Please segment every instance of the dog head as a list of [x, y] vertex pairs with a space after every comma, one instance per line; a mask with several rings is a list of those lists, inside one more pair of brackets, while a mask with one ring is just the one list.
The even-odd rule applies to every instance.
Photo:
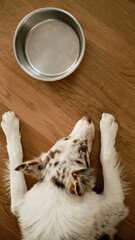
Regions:
[[94, 139], [95, 131], [94, 125], [88, 117], [84, 116], [77, 122], [73, 130], [69, 136], [61, 139], [46, 153], [44, 153], [38, 158], [31, 161], [27, 161], [20, 165], [15, 169], [24, 173], [33, 175], [37, 179], [45, 181], [51, 181], [55, 186], [59, 188], [64, 189], [69, 192], [80, 196], [85, 194], [85, 192], [90, 190], [93, 188], [94, 184], [93, 178], [90, 169], [90, 162], [89, 157], [91, 150], [93, 137]]

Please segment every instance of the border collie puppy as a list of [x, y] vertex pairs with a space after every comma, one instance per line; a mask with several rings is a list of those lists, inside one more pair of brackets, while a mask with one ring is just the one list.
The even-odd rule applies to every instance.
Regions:
[[[1, 125], [7, 140], [7, 149], [9, 157], [10, 183], [11, 205], [11, 211], [18, 218], [23, 240], [94, 240], [105, 234], [109, 234], [111, 240], [116, 232], [115, 226], [128, 215], [128, 209], [124, 204], [124, 188], [121, 181], [119, 164], [115, 147], [115, 143], [118, 127], [114, 117], [110, 114], [104, 113], [100, 122], [101, 140], [101, 153], [100, 157], [103, 171], [104, 185], [104, 190], [102, 194], [98, 194], [93, 191], [95, 180], [91, 170], [89, 157], [92, 147], [92, 143], [95, 133], [94, 123], [86, 116], [82, 117], [76, 124], [73, 130], [69, 136], [61, 139], [47, 152], [35, 159], [27, 162], [22, 162], [23, 156], [19, 128], [19, 121], [13, 112], [8, 112], [3, 115]], [[25, 180], [24, 174], [28, 174], [38, 179], [38, 182], [28, 192]]]

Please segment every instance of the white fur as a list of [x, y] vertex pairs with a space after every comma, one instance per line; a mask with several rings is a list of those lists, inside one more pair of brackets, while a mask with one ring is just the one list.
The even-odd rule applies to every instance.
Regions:
[[[19, 121], [13, 112], [8, 112], [3, 115], [3, 119], [1, 125], [7, 139], [7, 148], [9, 156], [10, 166], [10, 181], [11, 203], [11, 211], [18, 217], [22, 234], [24, 240], [91, 240], [98, 239], [101, 235], [107, 233], [112, 239], [116, 230], [115, 229], [116, 225], [127, 216], [128, 210], [124, 203], [124, 195], [121, 181], [119, 175], [119, 167], [117, 155], [115, 148], [115, 142], [118, 126], [113, 116], [109, 114], [103, 114], [100, 122], [101, 138], [101, 162], [103, 170], [104, 184], [104, 192], [101, 194], [97, 194], [93, 191], [88, 191], [82, 196], [77, 196], [65, 190], [59, 188], [52, 183], [49, 177], [46, 180], [36, 184], [31, 190], [27, 191], [27, 189], [23, 173], [14, 171], [15, 168], [22, 163], [22, 149], [20, 141], [19, 125]], [[94, 133], [94, 125], [92, 124], [88, 126], [86, 122], [79, 120], [70, 136], [73, 138], [88, 135], [89, 141], [89, 153], [91, 150]], [[70, 142], [66, 145], [61, 140], [52, 148], [66, 149], [63, 156], [68, 158], [70, 149], [72, 148], [72, 144]], [[62, 154], [57, 154], [56, 156], [57, 160], [63, 159]], [[45, 160], [46, 154], [42, 154], [41, 160]], [[53, 169], [49, 174], [55, 174], [56, 169]], [[67, 168], [73, 167], [67, 164]], [[85, 133], [92, 132], [89, 134]], [[75, 155], [76, 152], [72, 153]]]

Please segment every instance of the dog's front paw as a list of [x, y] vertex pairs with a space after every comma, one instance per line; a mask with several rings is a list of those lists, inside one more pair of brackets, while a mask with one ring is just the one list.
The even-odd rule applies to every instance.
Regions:
[[104, 141], [106, 138], [107, 142], [109, 140], [113, 141], [115, 140], [118, 128], [118, 124], [116, 122], [114, 117], [113, 116], [113, 115], [107, 113], [103, 113], [102, 116], [100, 123], [101, 137]]
[[6, 136], [10, 136], [11, 134], [19, 131], [19, 119], [15, 116], [14, 112], [7, 112], [3, 114], [2, 119], [1, 126]]

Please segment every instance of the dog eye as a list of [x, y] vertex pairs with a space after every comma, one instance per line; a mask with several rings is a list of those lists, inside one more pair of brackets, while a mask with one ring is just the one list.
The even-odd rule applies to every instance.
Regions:
[[65, 137], [64, 140], [65, 141], [69, 139], [69, 137]]
[[71, 136], [69, 136], [67, 137], [64, 138], [65, 141], [70, 139]]

